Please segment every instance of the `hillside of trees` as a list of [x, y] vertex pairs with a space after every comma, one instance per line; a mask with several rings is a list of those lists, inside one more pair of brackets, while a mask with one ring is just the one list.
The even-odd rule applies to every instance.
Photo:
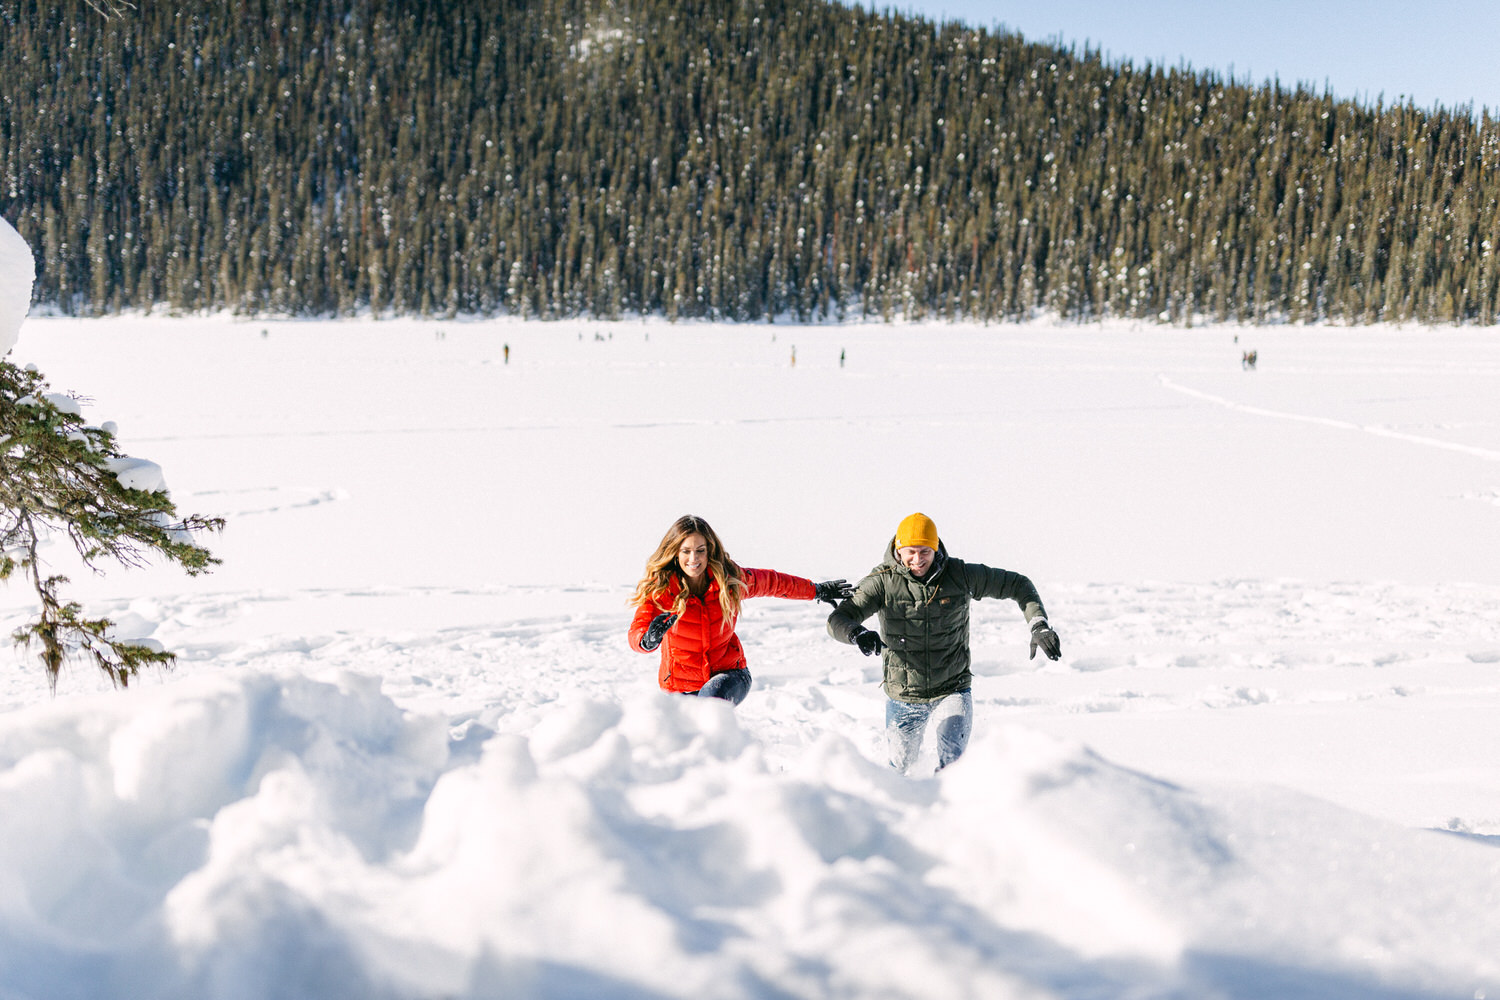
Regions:
[[77, 315], [152, 308], [302, 315], [487, 314], [614, 317], [643, 313], [742, 320], [871, 316], [1013, 320], [1046, 311], [1066, 318], [1133, 317], [1170, 321], [1495, 322], [1500, 298], [1500, 120], [1472, 110], [1354, 104], [1302, 87], [1251, 85], [1206, 72], [1105, 62], [1098, 54], [1024, 42], [1019, 37], [811, 0], [184, 0], [144, 1], [109, 20], [81, 0], [0, 0], [0, 209], [40, 253], [36, 300]]

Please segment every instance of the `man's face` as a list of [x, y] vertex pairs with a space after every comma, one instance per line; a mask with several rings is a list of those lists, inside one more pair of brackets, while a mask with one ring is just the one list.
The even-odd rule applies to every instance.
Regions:
[[936, 553], [933, 548], [926, 546], [906, 546], [897, 549], [897, 555], [902, 564], [918, 577], [923, 576], [932, 566]]

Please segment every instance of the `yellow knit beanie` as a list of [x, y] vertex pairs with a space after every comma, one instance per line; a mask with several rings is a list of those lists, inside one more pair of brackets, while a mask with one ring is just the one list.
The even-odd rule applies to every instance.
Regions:
[[924, 546], [934, 549], [938, 548], [939, 538], [935, 523], [924, 513], [913, 513], [901, 521], [895, 536], [895, 544], [897, 548], [913, 546]]

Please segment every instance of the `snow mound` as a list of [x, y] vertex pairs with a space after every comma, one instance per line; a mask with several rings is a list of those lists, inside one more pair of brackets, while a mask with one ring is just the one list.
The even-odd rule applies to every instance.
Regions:
[[125, 488], [150, 492], [164, 491], [167, 489], [163, 470], [160, 465], [149, 460], [127, 456], [106, 460], [105, 465]]
[[35, 274], [35, 264], [31, 248], [7, 220], [0, 218], [0, 356], [4, 356], [18, 340], [20, 326], [28, 313]]
[[[785, 770], [774, 770], [726, 703], [650, 694], [619, 701], [562, 701], [527, 735], [450, 732], [446, 721], [401, 711], [370, 677], [221, 674], [118, 695], [26, 709], [0, 719], [0, 994], [9, 997], [660, 997], [1399, 996], [1398, 989], [1494, 989], [1500, 973], [1489, 946], [1500, 931], [1500, 854], [1463, 838], [1390, 826], [1274, 789], [1202, 794], [1120, 768], [1076, 745], [1022, 729], [994, 729], [939, 779], [906, 780], [829, 734]], [[1460, 877], [1474, 890], [1458, 902], [1433, 889]]]

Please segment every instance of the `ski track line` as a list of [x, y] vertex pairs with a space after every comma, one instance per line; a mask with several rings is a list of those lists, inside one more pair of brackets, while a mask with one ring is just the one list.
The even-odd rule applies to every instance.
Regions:
[[1359, 424], [1341, 420], [1273, 410], [1242, 404], [1176, 383], [1160, 372], [1156, 377], [1164, 387], [1191, 397], [1210, 402], [1230, 410], [1247, 414], [1314, 424], [1342, 430], [1357, 431], [1434, 448], [1457, 452], [1488, 461], [1500, 462], [1500, 452], [1475, 446], [1465, 445], [1392, 430], [1377, 426]]

